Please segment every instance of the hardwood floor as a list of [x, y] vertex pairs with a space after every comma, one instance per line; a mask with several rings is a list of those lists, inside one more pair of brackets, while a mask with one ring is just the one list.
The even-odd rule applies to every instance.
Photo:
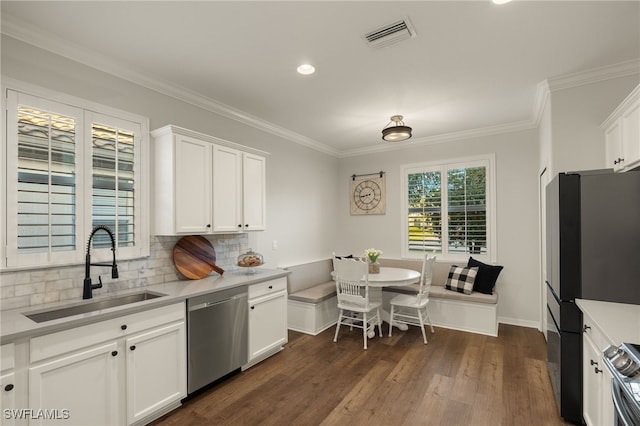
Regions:
[[429, 344], [424, 345], [418, 328], [412, 327], [406, 332], [394, 330], [394, 337], [388, 338], [388, 328], [383, 327], [384, 336], [370, 339], [368, 351], [362, 350], [362, 337], [359, 331], [342, 328], [337, 344], [332, 342], [334, 327], [315, 337], [289, 331], [289, 342], [281, 352], [242, 373], [233, 376], [186, 401], [183, 406], [153, 423], [157, 426], [184, 425], [489, 425], [563, 425], [554, 400], [546, 365], [546, 345], [542, 334], [534, 329], [500, 324], [498, 338], [435, 327], [435, 334], [428, 334]]

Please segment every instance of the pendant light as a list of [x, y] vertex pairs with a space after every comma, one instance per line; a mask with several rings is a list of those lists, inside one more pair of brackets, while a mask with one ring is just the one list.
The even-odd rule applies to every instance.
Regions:
[[403, 119], [403, 115], [395, 115], [390, 118], [391, 120], [385, 127], [382, 131], [382, 139], [386, 141], [393, 142], [397, 142], [406, 140], [412, 137], [412, 128], [404, 125]]

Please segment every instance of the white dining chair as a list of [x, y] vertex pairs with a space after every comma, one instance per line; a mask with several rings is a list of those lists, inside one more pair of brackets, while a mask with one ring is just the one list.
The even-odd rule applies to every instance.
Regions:
[[378, 326], [380, 336], [382, 336], [380, 302], [371, 302], [369, 298], [368, 267], [366, 262], [356, 259], [338, 259], [334, 259], [334, 277], [336, 284], [339, 313], [335, 335], [333, 341], [337, 342], [340, 326], [345, 325], [354, 328], [363, 329], [364, 349], [367, 350], [367, 338], [375, 336], [375, 326]]
[[422, 268], [421, 278], [417, 295], [402, 294], [395, 297], [390, 301], [390, 307], [389, 336], [392, 336], [393, 324], [403, 324], [417, 326], [421, 328], [424, 344], [427, 344], [427, 339], [424, 327], [425, 321], [429, 324], [431, 332], [434, 333], [433, 326], [428, 312], [429, 294], [433, 275], [433, 271], [436, 258], [435, 254], [431, 256], [425, 252]]

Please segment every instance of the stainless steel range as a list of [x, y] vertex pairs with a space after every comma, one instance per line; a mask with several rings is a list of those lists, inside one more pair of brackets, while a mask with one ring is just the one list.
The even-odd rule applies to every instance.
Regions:
[[640, 345], [623, 343], [621, 346], [609, 346], [604, 351], [604, 360], [605, 364], [610, 371], [613, 377], [612, 382], [612, 397], [614, 402], [616, 419], [615, 418], [614, 425], [635, 426], [640, 425]]

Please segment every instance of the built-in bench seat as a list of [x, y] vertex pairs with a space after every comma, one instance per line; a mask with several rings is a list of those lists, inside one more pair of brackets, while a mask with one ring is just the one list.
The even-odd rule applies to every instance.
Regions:
[[315, 335], [336, 324], [338, 315], [337, 304], [336, 286], [331, 276], [333, 269], [333, 264], [331, 259], [317, 261], [283, 268], [291, 272], [288, 276], [288, 328], [292, 330]]
[[[429, 312], [434, 325], [443, 327], [496, 336], [498, 331], [497, 311], [498, 295], [495, 288], [493, 294], [474, 292], [467, 294], [449, 290], [445, 288], [449, 270], [452, 265], [461, 263], [440, 262], [436, 261], [429, 298]], [[410, 269], [421, 271], [422, 265], [422, 260], [386, 259], [379, 258], [382, 267], [394, 267]], [[418, 290], [418, 283], [410, 286], [396, 287], [384, 287], [383, 292], [383, 305], [388, 306], [389, 300], [398, 293], [416, 294]]]
[[[336, 287], [331, 275], [333, 264], [331, 258], [283, 268], [291, 272], [288, 276], [288, 328], [292, 330], [315, 335], [336, 324], [338, 315], [337, 304]], [[498, 295], [494, 288], [493, 294], [474, 292], [466, 294], [448, 290], [444, 287], [452, 263], [436, 261], [430, 294], [429, 312], [434, 325], [443, 327], [496, 336], [498, 331], [497, 312]], [[418, 283], [410, 286], [383, 287], [383, 306], [388, 312], [389, 300], [398, 293], [417, 294]], [[397, 267], [421, 271], [422, 260], [381, 259], [379, 261], [382, 267]]]

